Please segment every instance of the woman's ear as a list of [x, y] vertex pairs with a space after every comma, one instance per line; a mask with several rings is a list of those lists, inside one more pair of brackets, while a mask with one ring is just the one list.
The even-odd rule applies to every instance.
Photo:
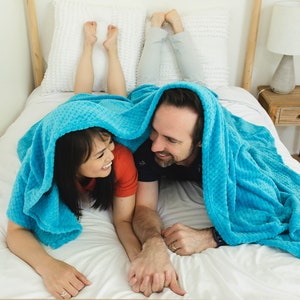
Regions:
[[200, 141], [197, 143], [197, 147], [201, 148], [202, 146], [202, 141]]

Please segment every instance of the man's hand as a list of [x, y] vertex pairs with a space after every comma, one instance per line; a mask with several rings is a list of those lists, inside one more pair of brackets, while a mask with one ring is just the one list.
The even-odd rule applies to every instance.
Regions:
[[185, 256], [194, 254], [195, 253], [199, 253], [209, 248], [215, 248], [217, 245], [213, 237], [211, 228], [203, 229], [200, 230], [189, 227], [183, 224], [178, 223], [162, 231], [162, 234], [165, 239], [166, 244], [170, 250], [179, 255]]
[[144, 243], [142, 251], [138, 255], [132, 262], [128, 277], [129, 284], [134, 292], [141, 292], [147, 297], [156, 292], [161, 292], [165, 287], [169, 287], [173, 292], [179, 295], [184, 295], [185, 291], [178, 286], [177, 275], [172, 265], [165, 245], [162, 239], [157, 237], [148, 240]]

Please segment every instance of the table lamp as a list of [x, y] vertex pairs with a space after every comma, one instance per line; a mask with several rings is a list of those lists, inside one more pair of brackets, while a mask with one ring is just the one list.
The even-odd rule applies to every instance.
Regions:
[[268, 39], [267, 48], [274, 53], [284, 54], [274, 74], [270, 85], [273, 92], [281, 94], [287, 94], [293, 91], [295, 87], [294, 55], [300, 55], [300, 1], [280, 1], [275, 3], [273, 8]]

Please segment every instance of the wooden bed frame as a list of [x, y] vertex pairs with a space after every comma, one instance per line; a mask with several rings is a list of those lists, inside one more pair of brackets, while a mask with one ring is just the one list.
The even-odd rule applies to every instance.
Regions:
[[[39, 40], [39, 36], [37, 19], [35, 5], [35, 0], [25, 0], [28, 17], [28, 24], [29, 34], [31, 49], [31, 55], [33, 71], [34, 83], [34, 87], [38, 87], [40, 85], [44, 75], [44, 71], [42, 55]], [[253, 2], [252, 13], [250, 23], [245, 57], [244, 61], [244, 65], [242, 81], [241, 87], [250, 92], [251, 87], [253, 66], [256, 46], [257, 36], [259, 24], [261, 5], [261, 0], [252, 0]]]

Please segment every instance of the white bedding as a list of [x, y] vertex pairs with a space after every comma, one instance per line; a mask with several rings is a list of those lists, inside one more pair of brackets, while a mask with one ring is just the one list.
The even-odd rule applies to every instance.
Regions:
[[[209, 249], [200, 254], [196, 254], [186, 257], [182, 257], [170, 252], [171, 259], [178, 273], [180, 284], [187, 292], [184, 297], [180, 297], [167, 288], [161, 294], [154, 294], [149, 298], [156, 299], [266, 299], [300, 299], [300, 260], [285, 252], [264, 246], [254, 245], [241, 245], [234, 247], [227, 246], [216, 249]], [[16, 150], [17, 142], [27, 129], [52, 109], [69, 98], [73, 93], [60, 93], [44, 96], [38, 87], [29, 98], [23, 112], [0, 139], [1, 156], [0, 161], [0, 298], [39, 299], [52, 298], [43, 285], [42, 280], [31, 267], [11, 253], [5, 243], [7, 221], [6, 210], [15, 176], [19, 166]], [[46, 248], [52, 255], [73, 265], [88, 277], [92, 284], [81, 291], [77, 298], [85, 298], [144, 299], [143, 295], [132, 292], [127, 282], [127, 274], [129, 263], [125, 252], [117, 237], [111, 221], [110, 212], [101, 212], [91, 209], [85, 209], [81, 220], [83, 231], [79, 238], [55, 250]], [[164, 182], [161, 187], [159, 210], [165, 226], [178, 222], [182, 222], [188, 225], [199, 228], [210, 226], [210, 221], [206, 213], [204, 205], [197, 192], [198, 187], [190, 183], [178, 183], [168, 184]], [[217, 90], [222, 104], [232, 112], [244, 118], [249, 121], [269, 128], [275, 138], [278, 151], [282, 156], [286, 164], [300, 174], [300, 164], [292, 158], [278, 137], [274, 126], [266, 113], [253, 96], [241, 88], [233, 87], [224, 87]]]

